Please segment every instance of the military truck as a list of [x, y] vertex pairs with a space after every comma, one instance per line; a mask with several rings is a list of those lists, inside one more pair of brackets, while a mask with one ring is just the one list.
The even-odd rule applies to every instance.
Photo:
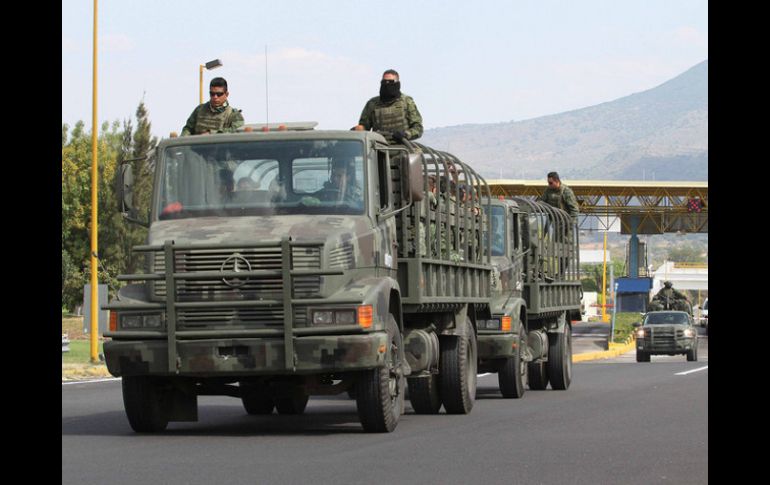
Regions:
[[682, 354], [686, 355], [687, 361], [698, 361], [698, 335], [692, 315], [684, 311], [653, 311], [645, 314], [643, 321], [634, 323], [636, 340], [636, 362], [650, 362], [650, 355], [673, 355]]
[[578, 234], [576, 225], [565, 211], [541, 202], [516, 197], [511, 199], [493, 199], [489, 201], [491, 208], [491, 251], [493, 267], [493, 283], [492, 318], [479, 325], [478, 345], [481, 371], [497, 373], [501, 394], [507, 398], [521, 398], [528, 384], [530, 389], [543, 390], [550, 383], [553, 389], [566, 390], [571, 383], [572, 371], [571, 321], [580, 319], [582, 290], [578, 272], [579, 264]]
[[[475, 400], [478, 353], [476, 336], [478, 322], [490, 320], [491, 264], [488, 211], [477, 202], [491, 193], [484, 179], [456, 157], [418, 144], [390, 145], [376, 132], [320, 131], [299, 125], [256, 131], [164, 139], [157, 148], [147, 244], [133, 248], [146, 256], [145, 272], [118, 277], [128, 283], [106, 307], [112, 312], [104, 352], [109, 373], [122, 377], [124, 407], [131, 427], [140, 433], [164, 430], [169, 421], [197, 421], [197, 395], [224, 395], [240, 398], [248, 414], [301, 414], [310, 396], [350, 392], [355, 395], [360, 422], [367, 432], [391, 432], [403, 411], [407, 380], [412, 406], [420, 413], [469, 413]], [[132, 167], [128, 163], [119, 169], [117, 193], [122, 212], [132, 221], [143, 221], [135, 208]]]

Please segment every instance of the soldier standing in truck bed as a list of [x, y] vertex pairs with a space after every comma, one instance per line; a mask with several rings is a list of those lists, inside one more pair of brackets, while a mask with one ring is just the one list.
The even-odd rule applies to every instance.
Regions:
[[548, 187], [544, 192], [537, 200], [545, 202], [552, 206], [566, 211], [572, 219], [572, 223], [576, 223], [579, 213], [579, 208], [577, 200], [573, 190], [561, 182], [558, 173], [554, 171], [547, 174]]
[[356, 129], [373, 130], [383, 135], [389, 143], [400, 143], [403, 139], [412, 140], [419, 138], [423, 133], [422, 118], [413, 99], [409, 96], [401, 93], [400, 88], [399, 74], [391, 69], [384, 72], [382, 77], [379, 96], [371, 98], [366, 104], [360, 116], [359, 124]]

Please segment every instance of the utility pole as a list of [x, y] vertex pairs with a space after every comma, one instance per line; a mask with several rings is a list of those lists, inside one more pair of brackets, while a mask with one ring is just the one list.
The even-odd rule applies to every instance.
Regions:
[[90, 357], [91, 363], [98, 363], [98, 326], [99, 322], [98, 293], [98, 164], [98, 156], [97, 143], [98, 139], [97, 100], [97, 24], [98, 0], [94, 0], [93, 25], [93, 62], [92, 115], [92, 148], [91, 193], [91, 246], [90, 259], [91, 303], [90, 340]]

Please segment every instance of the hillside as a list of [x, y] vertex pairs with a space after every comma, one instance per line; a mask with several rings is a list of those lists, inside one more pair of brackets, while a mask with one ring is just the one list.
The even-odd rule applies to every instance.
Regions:
[[586, 108], [522, 121], [487, 124], [462, 125], [427, 130], [420, 141], [435, 148], [449, 151], [473, 165], [486, 177], [499, 178], [501, 169], [504, 178], [536, 179], [544, 177], [546, 172], [556, 170], [566, 179], [708, 180], [708, 64], [706, 60], [674, 78], [652, 89]]

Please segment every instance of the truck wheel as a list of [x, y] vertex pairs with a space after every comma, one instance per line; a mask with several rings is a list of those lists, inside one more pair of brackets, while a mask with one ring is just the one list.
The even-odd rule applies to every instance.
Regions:
[[546, 364], [545, 362], [530, 362], [527, 367], [528, 379], [528, 385], [531, 390], [546, 390], [549, 381]]
[[638, 350], [637, 349], [636, 357], [636, 361], [639, 362], [650, 362], [650, 354], [644, 351]]
[[250, 415], [264, 415], [271, 414], [275, 405], [273, 399], [264, 392], [264, 390], [259, 387], [242, 383], [238, 383], [242, 390], [241, 399], [245, 410]]
[[686, 352], [687, 360], [688, 361], [697, 361], [697, 347], [695, 348], [690, 350]]
[[416, 414], [438, 414], [442, 404], [439, 387], [439, 374], [433, 374], [427, 377], [413, 378], [407, 378], [410, 402]]
[[122, 376], [122, 387], [124, 406], [129, 423], [133, 430], [137, 432], [157, 432], [166, 429], [169, 419], [167, 393], [163, 392], [160, 382], [145, 376]]
[[440, 394], [447, 414], [468, 414], [472, 409], [476, 394], [477, 369], [478, 365], [477, 358], [477, 346], [475, 334], [470, 323], [466, 318], [466, 336], [462, 337], [456, 336], [442, 336], [440, 343]]
[[508, 358], [498, 373], [498, 380], [500, 389], [504, 398], [521, 398], [524, 394], [528, 375], [526, 362], [522, 362], [521, 357], [521, 347], [522, 343], [526, 343], [526, 335], [522, 326], [519, 332], [519, 344], [516, 348], [513, 357]]
[[404, 394], [406, 385], [402, 367], [405, 360], [401, 334], [399, 330], [394, 317], [390, 315], [386, 328], [389, 339], [389, 346], [386, 356], [386, 365], [380, 368], [364, 371], [357, 383], [356, 393], [357, 409], [360, 422], [366, 432], [392, 432], [396, 427], [400, 416], [403, 412], [404, 406]]
[[548, 373], [552, 389], [557, 390], [567, 390], [570, 386], [572, 374], [572, 353], [571, 328], [569, 324], [565, 324], [563, 333], [552, 334], [549, 340]]
[[286, 415], [294, 415], [303, 414], [306, 408], [309, 398], [307, 394], [303, 394], [298, 396], [276, 399], [276, 407], [279, 414]]

